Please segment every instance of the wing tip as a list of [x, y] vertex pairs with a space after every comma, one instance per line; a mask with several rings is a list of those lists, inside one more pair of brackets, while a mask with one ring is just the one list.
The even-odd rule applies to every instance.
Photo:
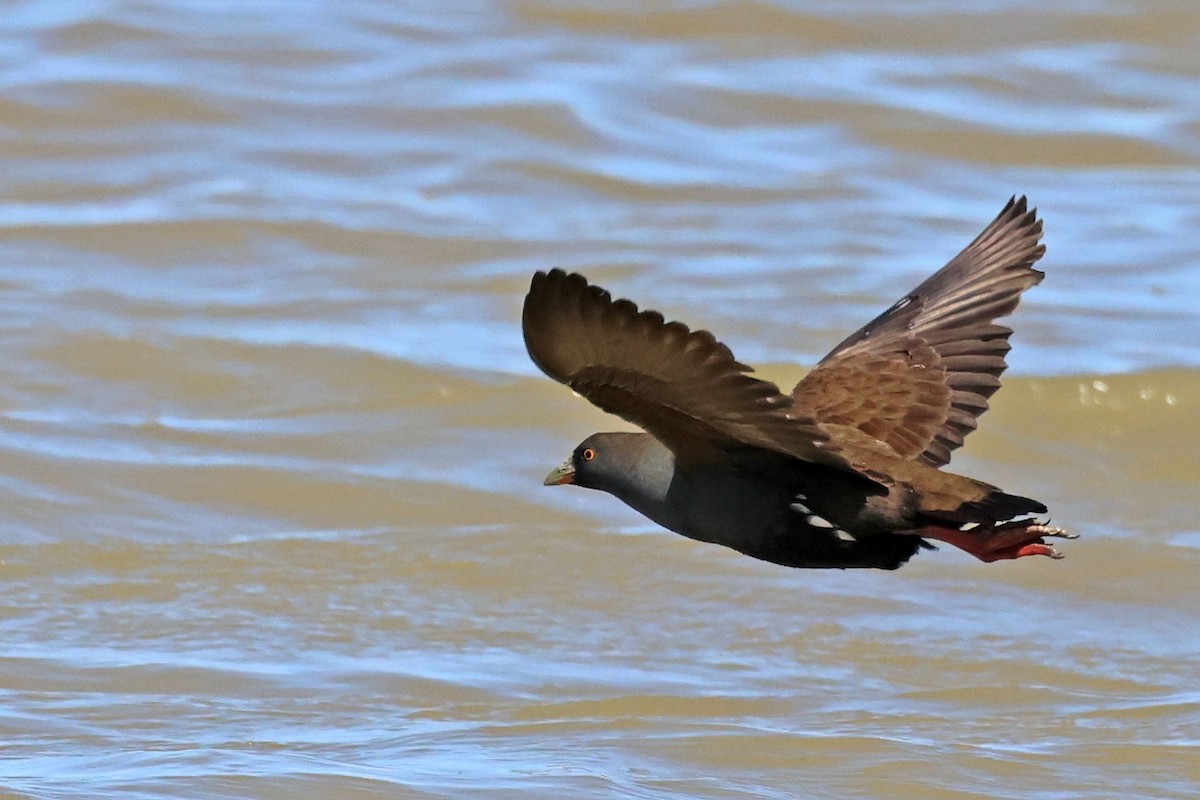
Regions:
[[584, 276], [558, 268], [539, 270], [533, 274], [522, 308], [522, 332], [527, 352], [534, 364], [548, 376], [561, 383], [566, 383], [569, 378], [563, 362], [564, 354], [560, 352], [562, 328], [564, 324], [578, 324], [584, 312], [584, 304], [580, 301], [590, 293], [601, 306], [611, 303], [608, 293], [598, 287], [591, 286]]

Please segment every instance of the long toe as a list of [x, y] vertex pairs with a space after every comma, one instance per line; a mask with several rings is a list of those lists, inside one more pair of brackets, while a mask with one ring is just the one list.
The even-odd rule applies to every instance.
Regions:
[[1053, 547], [1041, 542], [1036, 542], [1022, 546], [1018, 548], [1013, 558], [1018, 558], [1028, 556], [1040, 555], [1049, 557], [1053, 559], [1060, 559], [1065, 558], [1063, 554]]
[[1070, 540], [1079, 538], [1080, 534], [1068, 531], [1060, 527], [1052, 526], [1035, 526], [1042, 528], [1041, 536], [1045, 536], [1061, 538]]

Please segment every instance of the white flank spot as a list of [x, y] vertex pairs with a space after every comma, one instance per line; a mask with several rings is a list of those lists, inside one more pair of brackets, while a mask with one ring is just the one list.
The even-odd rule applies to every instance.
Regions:
[[814, 527], [823, 528], [833, 528], [836, 526], [826, 519], [815, 514], [811, 514], [807, 519], [807, 522]]
[[848, 532], [838, 528], [835, 532], [838, 539], [848, 542], [852, 542], [856, 541], [856, 537]]
[[788, 507], [794, 511], [806, 515], [811, 513], [810, 509], [802, 503], [797, 502], [792, 504]]
[[973, 522], [963, 524], [958, 530], [965, 532], [973, 530], [978, 527], [979, 527], [979, 523]]

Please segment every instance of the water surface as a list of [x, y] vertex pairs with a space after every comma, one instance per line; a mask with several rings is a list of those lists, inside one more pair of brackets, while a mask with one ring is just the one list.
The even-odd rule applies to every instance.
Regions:
[[[983, 12], [936, 0], [888, 8], [856, 0], [575, 4], [530, 0], [474, 3], [15, 3], [0, 24], [0, 634], [0, 784], [10, 797], [815, 798], [1187, 798], [1199, 784], [1200, 535], [1195, 498], [1200, 479], [1200, 11], [1187, 2], [1000, 3]], [[541, 486], [541, 477], [588, 433], [618, 424], [537, 373], [519, 339], [519, 306], [532, 271], [560, 265], [719, 336], [767, 377], [789, 386], [833, 344], [941, 265], [1018, 193], [1027, 193], [1046, 220], [1046, 279], [1021, 305], [1005, 389], [952, 467], [1047, 502], [1056, 522], [1083, 533], [1064, 559], [982, 565], [960, 552], [924, 553], [898, 573], [790, 571], [662, 532], [604, 495]]]

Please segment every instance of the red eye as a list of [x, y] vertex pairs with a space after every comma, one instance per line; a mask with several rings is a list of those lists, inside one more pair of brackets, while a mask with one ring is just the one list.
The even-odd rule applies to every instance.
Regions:
[[582, 451], [582, 456], [585, 461], [591, 461], [595, 458], [596, 452], [591, 448], [587, 448]]

